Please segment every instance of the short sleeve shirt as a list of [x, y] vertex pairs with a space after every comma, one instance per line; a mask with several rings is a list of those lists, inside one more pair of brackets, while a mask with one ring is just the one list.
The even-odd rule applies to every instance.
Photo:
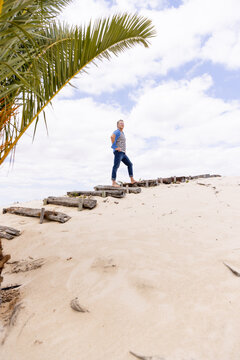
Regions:
[[115, 134], [115, 140], [113, 144], [112, 143], [112, 147], [115, 151], [116, 148], [120, 148], [122, 152], [126, 152], [126, 141], [125, 134], [118, 129], [114, 131], [113, 134]]

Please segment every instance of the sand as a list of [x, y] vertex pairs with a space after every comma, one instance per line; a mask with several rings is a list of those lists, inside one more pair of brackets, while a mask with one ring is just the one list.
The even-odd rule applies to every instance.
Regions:
[[[21, 284], [20, 291], [21, 306], [13, 325], [6, 330], [1, 322], [0, 335], [6, 339], [0, 347], [0, 358], [6, 360], [129, 360], [134, 359], [129, 350], [147, 356], [156, 355], [166, 360], [240, 360], [240, 279], [225, 266], [223, 262], [240, 268], [240, 177], [221, 177], [223, 178], [199, 179], [187, 183], [167, 185], [143, 189], [141, 194], [128, 194], [125, 199], [97, 198], [98, 206], [92, 210], [79, 211], [75, 208], [47, 205], [48, 209], [56, 209], [72, 216], [71, 220], [64, 224], [49, 222], [39, 223], [38, 219], [22, 217], [10, 214], [0, 215], [0, 224], [14, 227], [22, 231], [22, 235], [11, 240], [2, 240], [5, 254], [10, 253], [13, 264], [7, 264], [3, 273], [5, 286], [12, 284]], [[89, 312], [76, 312], [70, 306], [70, 301], [76, 297]], [[17, 205], [43, 207], [40, 200]], [[40, 265], [29, 269], [25, 264], [33, 262]], [[14, 264], [19, 266], [18, 271], [13, 271]]]

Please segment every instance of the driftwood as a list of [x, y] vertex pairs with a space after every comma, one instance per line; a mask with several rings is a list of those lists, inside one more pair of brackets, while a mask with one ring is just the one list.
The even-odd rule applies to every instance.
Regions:
[[75, 191], [67, 192], [67, 195], [70, 197], [78, 197], [82, 195], [85, 196], [97, 196], [104, 197], [111, 196], [117, 198], [123, 198], [125, 195], [126, 191], [125, 188], [123, 192], [123, 190], [119, 190], [119, 188], [116, 190], [110, 190], [104, 191], [106, 190], [92, 191]]
[[[53, 196], [46, 198], [45, 200], [47, 204], [51, 204], [64, 206], [71, 207], [79, 207], [80, 199], [65, 197], [51, 197]], [[81, 199], [83, 200], [82, 204], [83, 208], [86, 208], [91, 209], [95, 208], [97, 204], [97, 200], [93, 199]]]
[[[122, 191], [127, 192], [127, 190], [127, 188], [125, 187], [117, 187], [106, 185], [98, 185], [93, 188], [97, 191], [102, 191], [106, 190], [107, 191], [112, 191], [116, 192], [117, 191]], [[129, 190], [128, 192], [136, 194], [141, 192], [141, 188], [139, 187], [132, 187], [128, 189]]]
[[159, 180], [157, 179], [152, 179], [148, 180], [144, 180], [138, 181], [135, 183], [134, 184], [130, 183], [122, 183], [123, 188], [124, 187], [128, 187], [127, 186], [132, 188], [133, 187], [148, 187], [157, 186], [159, 184]]
[[20, 231], [15, 229], [11, 227], [3, 226], [0, 225], [0, 238], [5, 238], [9, 240], [11, 240], [15, 237], [13, 236], [18, 236], [20, 235]]
[[[25, 216], [32, 217], [36, 217], [40, 218], [41, 213], [41, 209], [28, 208], [24, 207], [10, 207], [8, 208], [4, 208], [3, 210], [3, 214], [7, 213]], [[45, 210], [44, 214], [44, 218], [48, 220], [55, 221], [62, 223], [64, 223], [70, 219], [71, 217], [63, 213], [55, 211]]]

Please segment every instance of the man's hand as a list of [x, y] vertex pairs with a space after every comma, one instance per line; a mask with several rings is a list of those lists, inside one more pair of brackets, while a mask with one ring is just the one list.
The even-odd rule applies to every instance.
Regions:
[[122, 150], [118, 147], [119, 148], [117, 148], [114, 150], [120, 151]]

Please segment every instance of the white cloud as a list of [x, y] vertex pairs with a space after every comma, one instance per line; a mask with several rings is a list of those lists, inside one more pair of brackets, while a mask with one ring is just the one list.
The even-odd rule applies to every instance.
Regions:
[[239, 0], [210, 0], [198, 0], [184, 1], [180, 8], [165, 7], [166, 1], [140, 1], [133, 0], [129, 1], [121, 0], [112, 3], [107, 1], [92, 0], [74, 2], [64, 13], [63, 18], [69, 22], [80, 24], [87, 21], [91, 18], [96, 18], [109, 15], [115, 12], [128, 11], [134, 12], [139, 10], [139, 13], [152, 19], [157, 31], [157, 37], [151, 40], [152, 45], [148, 49], [138, 46], [117, 58], [113, 58], [110, 63], [104, 62], [98, 68], [90, 67], [91, 76], [85, 75], [75, 82], [80, 89], [90, 94], [99, 94], [103, 92], [111, 92], [126, 86], [138, 86], [145, 77], [161, 75], [166, 75], [169, 70], [178, 68], [182, 65], [192, 61], [210, 61], [221, 64], [231, 69], [240, 69], [240, 23], [239, 19], [240, 5]]

